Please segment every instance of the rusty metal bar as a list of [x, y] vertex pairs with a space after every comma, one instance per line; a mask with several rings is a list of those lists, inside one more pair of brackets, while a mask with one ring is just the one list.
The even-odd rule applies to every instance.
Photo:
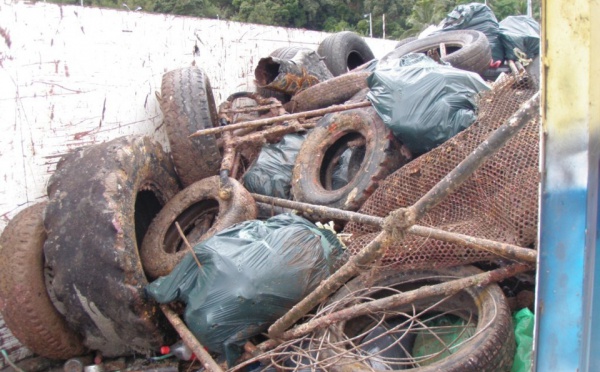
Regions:
[[[462, 245], [471, 248], [487, 251], [505, 258], [516, 260], [522, 262], [533, 263], [537, 263], [537, 251], [532, 249], [486, 239], [474, 237], [454, 232], [450, 232], [436, 228], [417, 225], [413, 225], [405, 231], [409, 233], [426, 238], [431, 238], [443, 241]], [[303, 212], [316, 215], [321, 218], [342, 220], [354, 222], [382, 228], [383, 224], [384, 218], [348, 211], [327, 207], [298, 202], [256, 194], [251, 194], [256, 201], [276, 206], [293, 209]]]
[[533, 266], [524, 264], [514, 264], [505, 267], [462, 278], [423, 287], [375, 300], [360, 303], [344, 309], [313, 319], [290, 330], [284, 333], [274, 342], [258, 345], [258, 347], [262, 352], [268, 347], [273, 348], [280, 342], [294, 339], [305, 335], [317, 329], [324, 328], [332, 324], [365, 315], [371, 314], [388, 309], [391, 309], [433, 296], [451, 296], [469, 287], [476, 285], [482, 287], [533, 269]]
[[221, 368], [199, 342], [183, 322], [179, 316], [166, 304], [161, 304], [160, 307], [164, 314], [180, 336], [182, 340], [193, 352], [208, 372], [224, 372]]
[[228, 131], [231, 131], [243, 128], [264, 126], [263, 125], [271, 124], [288, 120], [319, 116], [326, 115], [324, 114], [335, 112], [370, 106], [372, 104], [368, 101], [361, 102], [343, 105], [335, 105], [321, 109], [292, 114], [287, 114], [275, 117], [261, 119], [223, 126], [204, 129], [198, 131], [190, 135], [189, 137], [193, 137], [203, 135], [216, 134]]
[[274, 108], [282, 107], [282, 103], [271, 103], [273, 104], [265, 105], [255, 106], [239, 108], [235, 109], [224, 109], [220, 110], [220, 113], [227, 113], [231, 114], [240, 113], [245, 113], [259, 111], [265, 111]]
[[477, 168], [495, 153], [527, 123], [535, 116], [539, 114], [539, 107], [540, 101], [538, 92], [520, 107], [518, 111], [496, 130], [469, 155], [427, 193], [412, 206], [407, 209], [411, 220], [415, 222], [421, 218], [430, 210], [442, 201], [445, 197], [453, 192], [462, 185], [465, 180], [474, 173]]
[[280, 126], [276, 126], [257, 132], [246, 134], [242, 136], [236, 137], [233, 138], [231, 143], [236, 147], [244, 144], [253, 143], [265, 143], [267, 137], [272, 136], [284, 135], [289, 133], [293, 133], [310, 129], [315, 127], [316, 123], [312, 122], [306, 123], [300, 123], [295, 120], [290, 125]]
[[471, 248], [487, 251], [507, 259], [534, 264], [537, 262], [537, 251], [532, 249], [486, 239], [474, 237], [454, 232], [450, 232], [439, 229], [417, 225], [413, 225], [405, 231], [409, 233], [426, 238], [431, 238], [460, 245]]
[[382, 227], [383, 225], [383, 218], [339, 209], [316, 205], [294, 201], [266, 196], [258, 194], [251, 194], [255, 201], [276, 206], [293, 209], [311, 214], [315, 214], [323, 218], [345, 220], [373, 226]]

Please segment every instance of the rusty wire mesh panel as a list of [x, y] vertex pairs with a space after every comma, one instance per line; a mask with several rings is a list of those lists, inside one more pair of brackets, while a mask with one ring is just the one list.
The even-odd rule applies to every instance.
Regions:
[[[529, 123], [496, 154], [479, 169], [457, 190], [427, 214], [418, 224], [473, 236], [527, 247], [534, 244], [537, 231], [538, 208], [539, 158], [539, 117]], [[432, 151], [414, 160], [386, 178], [372, 196], [364, 203], [359, 212], [371, 215], [385, 217], [391, 210], [412, 205], [458, 164], [537, 91], [537, 84], [530, 78], [516, 78], [511, 77], [498, 84], [481, 98], [477, 121], [470, 127]], [[443, 267], [488, 260], [497, 257], [491, 253], [433, 239], [408, 234], [404, 240], [390, 247], [382, 262], [407, 269]], [[355, 255], [379, 233], [376, 227], [349, 222], [343, 232], [352, 234], [349, 251]]]

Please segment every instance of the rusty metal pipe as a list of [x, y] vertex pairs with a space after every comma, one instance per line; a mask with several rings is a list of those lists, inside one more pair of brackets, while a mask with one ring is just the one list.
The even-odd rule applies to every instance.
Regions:
[[211, 356], [204, 348], [183, 322], [179, 316], [166, 304], [161, 304], [160, 307], [164, 314], [180, 336], [182, 340], [193, 352], [206, 369], [206, 371], [213, 372], [223, 372], [222, 368], [217, 364]]
[[[537, 251], [532, 249], [486, 239], [474, 237], [454, 232], [450, 232], [436, 228], [417, 225], [412, 225], [405, 232], [426, 238], [431, 238], [493, 253], [508, 259], [529, 263], [537, 263]], [[382, 228], [383, 226], [384, 218], [348, 211], [327, 207], [298, 202], [256, 194], [251, 194], [256, 201], [271, 205], [297, 210], [306, 213], [313, 214], [326, 219], [335, 219], [354, 222]]]
[[269, 124], [295, 119], [319, 116], [326, 115], [324, 114], [335, 112], [370, 106], [372, 104], [368, 101], [361, 102], [343, 105], [335, 105], [321, 109], [292, 114], [287, 114], [274, 117], [254, 120], [241, 123], [232, 124], [225, 126], [216, 127], [199, 130], [188, 137], [191, 137], [220, 133], [250, 127], [257, 127]]

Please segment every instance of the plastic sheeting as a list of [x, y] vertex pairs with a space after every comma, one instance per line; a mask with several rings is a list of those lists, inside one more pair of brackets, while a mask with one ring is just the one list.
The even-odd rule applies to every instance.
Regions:
[[515, 337], [517, 346], [514, 360], [511, 372], [526, 372], [531, 371], [532, 365], [533, 334], [534, 322], [534, 315], [528, 308], [524, 308], [513, 314], [513, 319], [515, 327]]
[[494, 13], [487, 5], [479, 3], [471, 3], [456, 6], [439, 25], [439, 30], [431, 34], [448, 31], [469, 29], [479, 31], [485, 34], [489, 41], [492, 53], [492, 57], [494, 61], [500, 60], [504, 60], [504, 50], [502, 42], [499, 39], [499, 24]]
[[187, 255], [169, 275], [161, 278], [146, 286], [147, 293], [161, 304], [179, 300], [187, 304], [183, 318], [190, 330], [209, 351], [224, 354], [230, 366], [239, 357], [243, 345], [247, 339], [266, 330], [270, 324], [284, 314], [343, 263], [345, 256], [343, 247], [333, 232], [319, 228], [304, 218], [289, 214], [281, 214], [264, 221], [254, 220], [235, 225], [196, 245], [193, 250], [203, 267], [199, 268], [192, 255]]
[[384, 122], [393, 132], [412, 152], [417, 154], [426, 152], [436, 147], [469, 126], [475, 121], [477, 102], [479, 93], [490, 89], [478, 74], [441, 65], [424, 56], [421, 62], [407, 66], [375, 71], [368, 79], [370, 91], [367, 96]]
[[428, 328], [417, 333], [414, 343], [412, 353], [412, 357], [416, 360], [420, 360], [420, 366], [428, 366], [448, 357], [459, 349], [461, 344], [466, 341], [476, 333], [476, 328], [474, 324], [466, 324], [464, 319], [451, 315], [446, 315], [423, 322]]
[[285, 135], [280, 142], [272, 144], [265, 144], [262, 149], [257, 160], [250, 167], [243, 177], [243, 183], [247, 190], [253, 193], [269, 196], [287, 199], [291, 199], [291, 194], [290, 192], [293, 169], [297, 155], [303, 142], [307, 135], [294, 133]]
[[539, 55], [540, 51], [540, 27], [537, 21], [530, 17], [524, 16], [509, 16], [500, 22], [500, 39], [504, 46], [506, 59], [515, 61], [519, 59], [513, 50], [516, 48], [525, 53], [527, 58], [532, 59]]

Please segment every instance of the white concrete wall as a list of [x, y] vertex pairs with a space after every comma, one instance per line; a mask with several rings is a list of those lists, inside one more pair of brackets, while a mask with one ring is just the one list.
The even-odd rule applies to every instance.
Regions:
[[[195, 63], [206, 71], [211, 80], [217, 104], [236, 91], [253, 90], [254, 69], [258, 60], [278, 47], [294, 45], [315, 48], [327, 34], [318, 32], [186, 17], [73, 6], [61, 6], [39, 2], [32, 4], [3, 2], [0, 6], [0, 178], [0, 229], [22, 208], [44, 197], [46, 183], [60, 157], [71, 149], [129, 134], [149, 134], [168, 146], [161, 124], [163, 118], [153, 93], [160, 90], [161, 77], [167, 71]], [[395, 42], [375, 39], [366, 39], [377, 58], [393, 48]], [[192, 55], [196, 44], [200, 50], [199, 56]]]

